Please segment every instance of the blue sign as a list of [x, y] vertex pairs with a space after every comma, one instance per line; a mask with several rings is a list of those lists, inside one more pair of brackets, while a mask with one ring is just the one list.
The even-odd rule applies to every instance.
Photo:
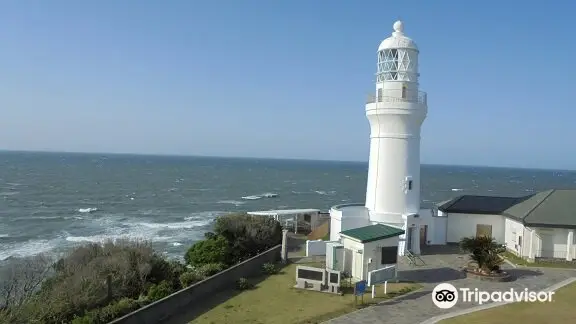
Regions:
[[355, 283], [355, 290], [354, 292], [356, 296], [362, 295], [365, 293], [366, 289], [366, 281], [364, 280], [360, 281]]

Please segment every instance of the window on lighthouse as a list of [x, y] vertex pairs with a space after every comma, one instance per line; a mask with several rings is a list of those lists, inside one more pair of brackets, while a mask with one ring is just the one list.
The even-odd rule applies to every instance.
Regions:
[[410, 81], [410, 75], [414, 73], [414, 63], [411, 61], [416, 57], [416, 53], [410, 50], [404, 49], [386, 49], [379, 52], [378, 59], [378, 82], [387, 81], [394, 81], [398, 80], [405, 81]]

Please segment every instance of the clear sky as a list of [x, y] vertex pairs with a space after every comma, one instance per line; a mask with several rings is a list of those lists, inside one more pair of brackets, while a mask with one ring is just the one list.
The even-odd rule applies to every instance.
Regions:
[[405, 23], [405, 33], [416, 41], [420, 49], [420, 87], [429, 95], [429, 114], [422, 131], [422, 163], [534, 167], [576, 169], [576, 80], [575, 1], [470, 1], [228, 0], [183, 1], [121, 0], [80, 1], [1, 0], [0, 6], [0, 149], [204, 155], [351, 160], [368, 160], [369, 127], [364, 114], [366, 95], [374, 91], [377, 46], [390, 35], [394, 21], [400, 17]]

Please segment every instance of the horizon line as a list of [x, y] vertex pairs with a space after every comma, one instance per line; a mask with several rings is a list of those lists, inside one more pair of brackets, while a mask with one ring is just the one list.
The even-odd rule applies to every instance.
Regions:
[[[20, 150], [0, 149], [0, 153], [4, 152], [9, 153], [33, 153], [56, 154], [72, 154], [95, 155], [137, 156], [160, 157], [180, 157], [203, 158], [230, 159], [273, 160], [296, 161], [323, 162], [352, 163], [361, 163], [368, 164], [368, 160], [340, 160], [322, 159], [275, 157], [242, 156], [208, 155], [181, 154], [153, 153], [138, 153], [124, 152], [120, 153], [116, 152], [96, 152], [74, 151], [42, 150]], [[531, 167], [501, 166], [462, 164], [453, 164], [425, 163], [421, 162], [421, 165], [451, 167], [469, 167], [503, 169], [516, 169], [542, 171], [563, 171], [574, 172], [576, 170], [566, 169], [559, 169]]]

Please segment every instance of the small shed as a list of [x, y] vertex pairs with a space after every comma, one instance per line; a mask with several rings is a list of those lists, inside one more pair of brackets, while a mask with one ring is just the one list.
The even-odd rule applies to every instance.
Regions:
[[341, 242], [344, 249], [343, 258], [344, 271], [348, 273], [354, 278], [358, 280], [368, 280], [368, 272], [381, 269], [389, 266], [397, 264], [399, 240], [399, 236], [406, 232], [402, 229], [381, 224], [376, 224], [352, 229], [340, 232]]

